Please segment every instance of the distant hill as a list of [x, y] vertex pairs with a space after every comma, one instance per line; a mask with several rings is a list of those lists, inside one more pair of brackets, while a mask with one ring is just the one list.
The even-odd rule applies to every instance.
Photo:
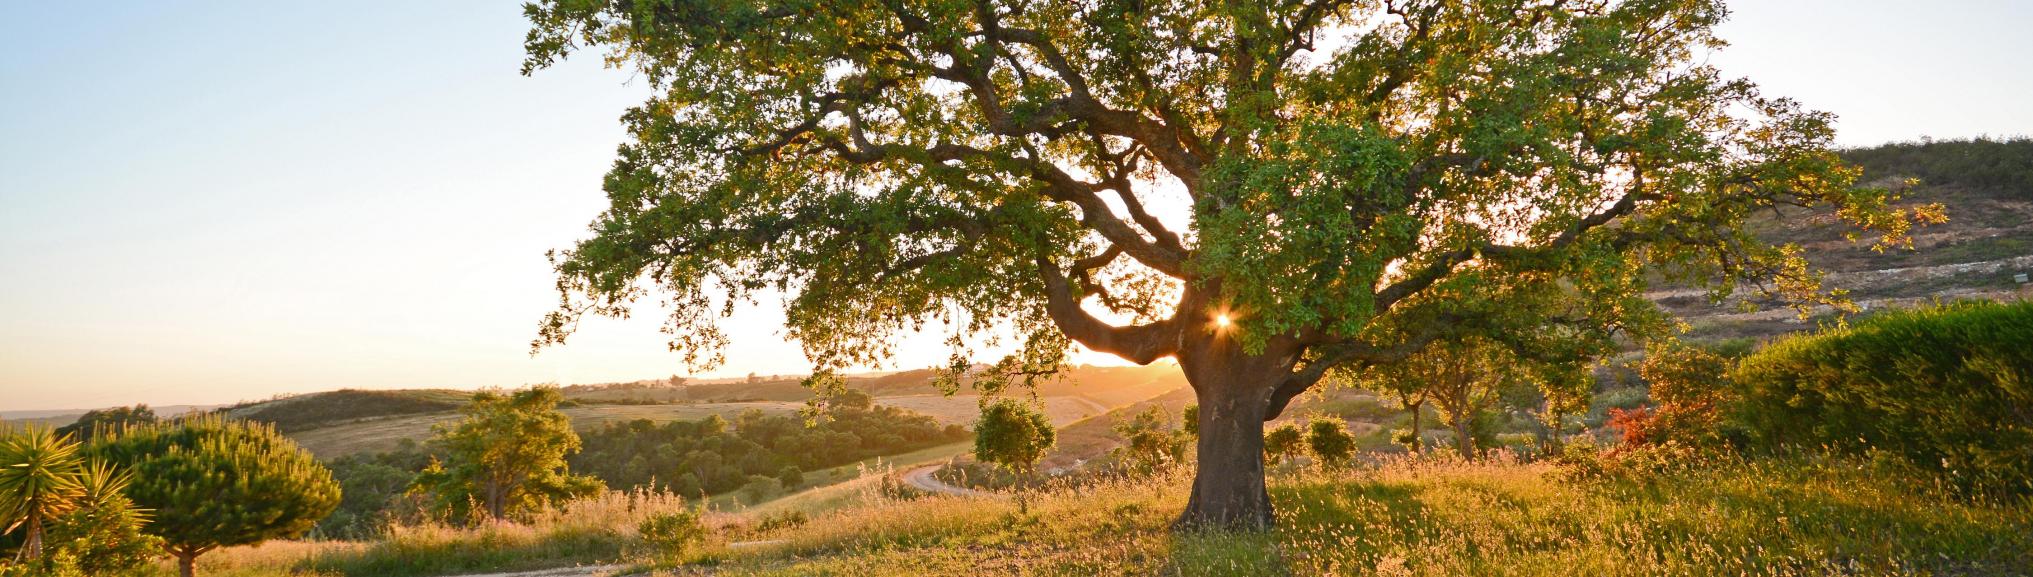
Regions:
[[[1902, 142], [1841, 152], [1843, 157], [1863, 169], [1862, 183], [1900, 191], [1905, 206], [1937, 202], [1945, 207], [1949, 222], [1916, 229], [1912, 249], [1872, 250], [1870, 238], [1853, 241], [1846, 236], [1851, 230], [1830, 211], [1780, 208], [1751, 222], [1752, 231], [1770, 242], [1800, 246], [1807, 261], [1827, 274], [1825, 285], [1850, 290], [1849, 297], [1866, 309], [1919, 304], [1938, 299], [2019, 299], [2033, 290], [2013, 280], [2015, 275], [2033, 273], [2033, 139]], [[1689, 321], [1696, 339], [1757, 338], [1812, 328], [1814, 320], [1801, 321], [1794, 311], [1757, 296], [1754, 290], [1744, 290], [1727, 302], [1712, 304], [1701, 290], [1663, 286], [1649, 295], [1670, 311]]]
[[[472, 392], [446, 389], [369, 390], [342, 389], [240, 404], [218, 409], [231, 417], [271, 423], [323, 459], [355, 453], [393, 450], [405, 439], [420, 441], [429, 437], [433, 425], [454, 421]], [[771, 415], [797, 412], [813, 394], [794, 375], [742, 379], [695, 382], [656, 380], [562, 387], [567, 402], [561, 408], [582, 431], [608, 423], [642, 419], [660, 422], [718, 414], [731, 419], [743, 411], [758, 410]], [[1161, 363], [1145, 367], [1075, 367], [1064, 379], [1042, 384], [1035, 393], [1056, 424], [1069, 423], [1187, 386], [1175, 365]], [[848, 375], [848, 386], [869, 393], [879, 403], [923, 413], [947, 424], [972, 424], [979, 397], [967, 388], [946, 396], [934, 386], [934, 370]], [[59, 425], [75, 419], [80, 410], [54, 416]]]
[[343, 389], [335, 391], [298, 395], [275, 400], [241, 405], [223, 409], [229, 417], [270, 423], [285, 434], [370, 418], [451, 411], [466, 403], [473, 393], [446, 389], [408, 390], [370, 390]]

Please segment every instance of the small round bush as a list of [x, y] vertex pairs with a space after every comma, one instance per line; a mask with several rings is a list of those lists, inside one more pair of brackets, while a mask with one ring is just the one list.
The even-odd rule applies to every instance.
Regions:
[[639, 523], [637, 528], [641, 540], [651, 551], [655, 555], [663, 557], [674, 557], [683, 554], [692, 546], [704, 540], [706, 531], [697, 512], [688, 509], [651, 515]]

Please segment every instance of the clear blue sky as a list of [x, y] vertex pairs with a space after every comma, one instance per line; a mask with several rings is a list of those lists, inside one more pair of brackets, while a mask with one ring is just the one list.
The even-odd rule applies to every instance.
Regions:
[[[536, 320], [555, 301], [543, 252], [577, 239], [604, 202], [597, 187], [622, 133], [615, 118], [645, 92], [640, 84], [585, 57], [527, 79], [517, 74], [525, 23], [513, 2], [110, 2], [9, 2], [0, 23], [0, 410], [228, 401], [339, 387], [481, 386], [633, 380], [681, 372], [650, 310], [631, 321], [595, 323], [566, 348], [526, 355]], [[2033, 3], [2000, 0], [1945, 2], [1745, 1], [1721, 33], [1736, 45], [1711, 62], [1841, 117], [1842, 143], [2033, 133], [2033, 74], [2022, 59], [2033, 52]], [[801, 372], [806, 368], [795, 347], [778, 337], [781, 317], [767, 306], [740, 313], [725, 374]], [[944, 358], [934, 338], [926, 339], [904, 366], [921, 366]]]

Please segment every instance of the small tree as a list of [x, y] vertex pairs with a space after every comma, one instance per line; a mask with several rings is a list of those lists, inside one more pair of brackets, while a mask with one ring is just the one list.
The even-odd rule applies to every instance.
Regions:
[[1304, 434], [1295, 424], [1287, 423], [1270, 430], [1264, 437], [1265, 453], [1268, 460], [1274, 464], [1288, 460], [1299, 455], [1304, 450]]
[[1056, 442], [1056, 432], [1047, 417], [1028, 404], [1012, 399], [1001, 399], [981, 406], [981, 414], [976, 426], [976, 439], [975, 452], [978, 458], [1018, 473], [1029, 473], [1035, 465]]
[[17, 528], [26, 527], [26, 536], [22, 551], [28, 561], [38, 560], [42, 555], [45, 526], [54, 519], [76, 509], [86, 490], [78, 480], [84, 464], [78, 453], [78, 446], [66, 436], [57, 435], [46, 427], [31, 426], [0, 439], [0, 533], [10, 533]]
[[1376, 388], [1385, 395], [1396, 399], [1403, 410], [1407, 411], [1410, 416], [1409, 429], [1403, 437], [1394, 440], [1404, 445], [1414, 453], [1422, 453], [1424, 449], [1422, 436], [1424, 407], [1429, 397], [1420, 382], [1400, 378], [1391, 380]]
[[1442, 418], [1455, 433], [1457, 450], [1462, 458], [1472, 458], [1477, 454], [1479, 437], [1487, 436], [1488, 413], [1504, 396], [1508, 388], [1531, 385], [1538, 382], [1533, 371], [1553, 372], [1564, 366], [1579, 366], [1579, 358], [1556, 364], [1528, 363], [1509, 347], [1477, 338], [1464, 338], [1441, 344], [1401, 361], [1372, 368], [1364, 378], [1384, 383], [1410, 410], [1430, 399], [1439, 410]]
[[1184, 460], [1188, 437], [1183, 431], [1176, 430], [1166, 417], [1166, 413], [1162, 406], [1152, 406], [1146, 410], [1114, 424], [1112, 428], [1123, 440], [1125, 444], [1120, 450], [1123, 462], [1140, 472], [1153, 471]]
[[1338, 466], [1345, 463], [1353, 456], [1354, 438], [1347, 430], [1344, 422], [1337, 418], [1314, 419], [1310, 424], [1306, 438], [1306, 444], [1310, 449], [1325, 465]]
[[1729, 402], [1732, 391], [1728, 374], [1735, 366], [1732, 360], [1710, 350], [1676, 341], [1659, 343], [1649, 347], [1639, 369], [1640, 374], [1645, 380], [1656, 408], [1640, 417], [1626, 416], [1620, 423], [1634, 426], [1638, 420], [1648, 422], [1626, 430], [1626, 439], [1640, 443], [1674, 440], [1697, 445], [1709, 445], [1721, 442], [1722, 407]]
[[555, 387], [539, 386], [504, 395], [493, 391], [479, 391], [462, 411], [465, 418], [451, 426], [437, 425], [432, 443], [445, 457], [444, 462], [434, 462], [414, 479], [412, 489], [431, 494], [442, 509], [462, 518], [470, 515], [469, 504], [477, 500], [491, 519], [506, 519], [509, 515], [532, 512], [559, 501], [596, 492], [603, 486], [596, 478], [571, 475], [565, 458], [579, 449], [582, 442], [571, 426], [569, 417], [556, 410], [562, 396]]
[[338, 506], [341, 492], [330, 471], [292, 441], [278, 434], [271, 425], [206, 416], [140, 426], [94, 442], [89, 453], [132, 471], [134, 476], [126, 494], [137, 504], [154, 512], [146, 531], [163, 538], [167, 551], [177, 559], [181, 576], [194, 576], [196, 557], [214, 549], [302, 535]]

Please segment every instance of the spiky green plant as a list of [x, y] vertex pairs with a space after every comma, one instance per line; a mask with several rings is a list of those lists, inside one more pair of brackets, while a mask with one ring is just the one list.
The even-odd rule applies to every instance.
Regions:
[[143, 532], [149, 520], [148, 511], [139, 508], [124, 493], [135, 477], [133, 472], [103, 460], [91, 459], [83, 465], [77, 478], [83, 493], [75, 510], [54, 520], [46, 535], [51, 547], [50, 559], [65, 555], [74, 562], [76, 569], [87, 575], [131, 575], [150, 564], [165, 551], [162, 539]]
[[66, 436], [55, 435], [49, 428], [31, 426], [0, 439], [0, 524], [8, 534], [17, 528], [26, 527], [26, 538], [21, 554], [32, 561], [41, 557], [44, 526], [49, 520], [75, 509], [86, 491], [77, 479], [83, 468], [77, 445]]

